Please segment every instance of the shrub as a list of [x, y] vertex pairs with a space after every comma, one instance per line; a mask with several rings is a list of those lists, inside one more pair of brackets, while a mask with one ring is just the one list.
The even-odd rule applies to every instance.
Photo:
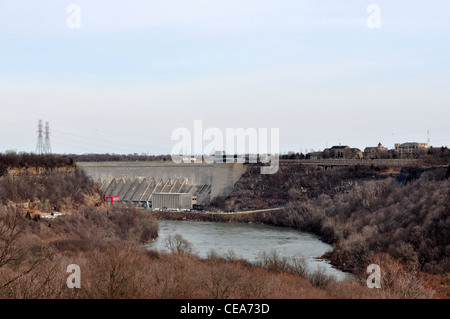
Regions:
[[321, 267], [320, 266], [318, 270], [309, 272], [307, 275], [308, 280], [309, 280], [313, 287], [315, 287], [323, 289], [327, 288], [328, 286], [336, 282], [336, 279], [332, 276], [326, 274], [326, 270]]
[[173, 253], [180, 254], [191, 254], [193, 250], [192, 245], [179, 234], [174, 234], [176, 235], [170, 235], [166, 238], [165, 243], [166, 248]]

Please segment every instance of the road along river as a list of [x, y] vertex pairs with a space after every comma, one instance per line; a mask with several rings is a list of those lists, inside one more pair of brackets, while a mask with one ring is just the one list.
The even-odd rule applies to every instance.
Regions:
[[218, 255], [224, 255], [231, 251], [238, 257], [253, 262], [257, 261], [263, 252], [269, 253], [275, 250], [279, 257], [305, 257], [309, 271], [323, 269], [327, 275], [332, 275], [338, 280], [346, 280], [352, 276], [331, 266], [327, 261], [318, 259], [323, 254], [332, 250], [332, 246], [320, 241], [316, 235], [289, 228], [271, 226], [259, 224], [237, 223], [206, 222], [198, 221], [159, 220], [159, 237], [153, 242], [145, 246], [150, 249], [166, 250], [166, 240], [169, 235], [179, 234], [191, 244], [196, 254], [203, 258], [213, 249]]

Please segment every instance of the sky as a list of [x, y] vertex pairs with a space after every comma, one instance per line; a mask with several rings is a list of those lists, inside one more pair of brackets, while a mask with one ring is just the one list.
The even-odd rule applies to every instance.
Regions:
[[[35, 152], [38, 120], [50, 123], [52, 152], [59, 153], [169, 154], [177, 142], [171, 139], [171, 133], [179, 127], [194, 131], [194, 120], [201, 120], [204, 129], [217, 128], [224, 132], [228, 128], [278, 128], [280, 153], [316, 151], [339, 144], [362, 148], [380, 143], [394, 149], [394, 143], [429, 141], [435, 147], [450, 146], [450, 2], [446, 0], [424, 1], [330, 0], [131, 0], [126, 1], [80, 0], [14, 0], [0, 0], [0, 151]], [[373, 3], [378, 11], [370, 9]]]

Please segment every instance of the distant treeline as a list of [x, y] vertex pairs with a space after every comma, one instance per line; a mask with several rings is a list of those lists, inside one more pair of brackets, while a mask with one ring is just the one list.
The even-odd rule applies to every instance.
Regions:
[[132, 154], [111, 154], [105, 153], [107, 154], [83, 154], [79, 155], [77, 154], [73, 154], [67, 155], [71, 158], [76, 162], [97, 162], [118, 161], [166, 161], [171, 160], [171, 155], [154, 155], [136, 154], [138, 153]]
[[[418, 151], [403, 158], [412, 158], [422, 160], [425, 162], [433, 164], [444, 164], [450, 162], [450, 149], [447, 147], [441, 146], [443, 147], [431, 147], [424, 151]], [[307, 154], [296, 152], [291, 151], [286, 154], [279, 155], [281, 160], [294, 160], [309, 159], [311, 153]], [[399, 158], [393, 149], [382, 154], [378, 154], [372, 158], [385, 159], [394, 159]], [[325, 152], [320, 151], [315, 153], [321, 153], [320, 158], [326, 159], [331, 157]], [[371, 159], [374, 154], [369, 154], [363, 153], [363, 158]]]
[[9, 152], [7, 153], [0, 153], [0, 176], [4, 175], [8, 168], [23, 168], [34, 167], [51, 168], [61, 167], [74, 166], [74, 160], [69, 156], [65, 155], [49, 154], [41, 155], [33, 153], [21, 153]]
[[9, 152], [5, 153], [0, 153], [0, 176], [4, 175], [8, 168], [21, 168], [36, 167], [52, 169], [53, 168], [60, 167], [75, 166], [75, 162], [86, 162], [121, 161], [162, 161], [171, 160], [171, 156], [167, 155], [121, 154], [66, 154], [62, 155], [58, 154], [39, 154], [22, 152], [18, 153], [14, 152]]

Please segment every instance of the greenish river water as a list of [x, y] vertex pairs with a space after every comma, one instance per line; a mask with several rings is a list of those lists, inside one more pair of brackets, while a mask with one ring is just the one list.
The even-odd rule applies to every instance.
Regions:
[[150, 249], [167, 250], [165, 241], [169, 235], [179, 234], [185, 239], [190, 242], [196, 254], [204, 259], [212, 249], [219, 255], [223, 255], [232, 250], [237, 257], [253, 262], [257, 261], [263, 252], [269, 253], [274, 250], [281, 257], [304, 257], [309, 270], [323, 269], [327, 274], [332, 275], [338, 280], [344, 280], [350, 278], [350, 274], [341, 271], [333, 267], [326, 260], [317, 259], [327, 252], [332, 250], [332, 246], [320, 241], [317, 235], [288, 228], [258, 224], [236, 223], [229, 223], [194, 221], [179, 221], [159, 220], [159, 237], [153, 242], [145, 246]]

